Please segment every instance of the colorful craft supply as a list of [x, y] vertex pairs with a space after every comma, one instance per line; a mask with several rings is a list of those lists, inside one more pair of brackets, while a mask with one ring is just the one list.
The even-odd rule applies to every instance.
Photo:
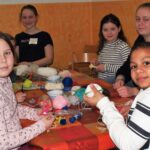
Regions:
[[80, 86], [74, 86], [71, 88], [71, 92], [73, 96], [74, 95], [76, 91], [80, 89], [82, 87]]
[[71, 95], [67, 97], [70, 104], [73, 105], [77, 105], [81, 102], [80, 101], [78, 97], [74, 95]]
[[68, 106], [65, 106], [61, 109], [65, 110], [68, 110]]
[[43, 115], [47, 115], [52, 109], [51, 101], [48, 99], [44, 99], [46, 100], [42, 100], [40, 103], [40, 107], [41, 105], [42, 110], [41, 114]]
[[62, 81], [62, 82], [64, 86], [64, 91], [70, 91], [73, 85], [73, 81], [71, 77], [65, 77]]
[[59, 74], [62, 78], [69, 77], [71, 77], [71, 72], [68, 70], [62, 70], [64, 71], [60, 71]]
[[67, 123], [66, 119], [61, 119], [60, 122], [61, 125], [66, 125]]
[[50, 76], [47, 78], [48, 82], [56, 83], [60, 78], [60, 76], [58, 75], [54, 75]]
[[94, 83], [92, 83], [88, 85], [85, 91], [85, 95], [89, 96], [87, 97], [92, 97], [94, 94], [90, 86], [93, 85], [95, 86], [98, 91], [102, 93], [103, 92], [103, 88], [99, 85]]
[[81, 119], [81, 117], [83, 114], [81, 112], [77, 114], [70, 118], [69, 119], [70, 123], [73, 123], [77, 120]]
[[32, 81], [28, 79], [26, 79], [23, 83], [23, 88], [31, 88], [32, 84]]
[[47, 93], [53, 101], [53, 99], [54, 99], [58, 96], [59, 96], [63, 94], [63, 91], [61, 90], [50, 90], [52, 91], [48, 91]]
[[52, 100], [53, 106], [53, 108], [57, 109], [61, 109], [66, 106], [69, 106], [70, 105], [68, 101], [64, 96], [60, 95], [58, 96], [54, 99]]
[[80, 101], [83, 101], [83, 96], [85, 93], [85, 88], [81, 88], [77, 90], [74, 95], [79, 98]]

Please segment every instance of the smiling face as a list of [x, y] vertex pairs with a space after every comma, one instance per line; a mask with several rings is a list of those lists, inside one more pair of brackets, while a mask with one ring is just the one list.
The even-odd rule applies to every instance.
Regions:
[[102, 31], [104, 37], [106, 41], [106, 42], [111, 43], [117, 40], [119, 32], [120, 32], [120, 26], [119, 28], [114, 24], [110, 22], [103, 24]]
[[131, 76], [134, 82], [141, 88], [145, 88], [150, 87], [150, 48], [137, 48], [139, 49], [134, 50], [131, 55], [130, 64], [131, 72]]
[[142, 7], [138, 9], [136, 13], [136, 26], [137, 32], [145, 38], [148, 36], [150, 37], [150, 8], [146, 7]]
[[2, 39], [0, 39], [0, 77], [7, 77], [9, 75], [13, 68], [14, 61], [14, 57], [9, 45], [8, 46], [7, 42]]
[[21, 17], [21, 21], [22, 23], [26, 29], [31, 29], [35, 27], [37, 22], [37, 17], [32, 10], [28, 9], [24, 9], [22, 12]]

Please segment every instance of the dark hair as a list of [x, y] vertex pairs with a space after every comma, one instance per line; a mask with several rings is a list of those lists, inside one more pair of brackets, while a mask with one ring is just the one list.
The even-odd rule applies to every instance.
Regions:
[[150, 2], [145, 2], [147, 3], [141, 3], [143, 4], [139, 5], [136, 11], [137, 11], [141, 8], [150, 8]]
[[120, 26], [121, 29], [118, 35], [118, 38], [126, 42], [127, 40], [122, 29], [122, 28], [119, 18], [112, 14], [107, 14], [109, 15], [104, 16], [100, 23], [99, 38], [99, 47], [98, 51], [102, 51], [101, 50], [103, 47], [106, 40], [105, 39], [102, 32], [103, 25], [106, 23], [109, 23], [110, 22], [114, 24], [119, 28]]
[[15, 40], [15, 39], [11, 34], [7, 33], [5, 33], [6, 35], [9, 39], [10, 40], [16, 41]]
[[142, 42], [137, 44], [132, 48], [131, 54], [130, 52], [130, 56], [131, 56], [133, 52], [140, 48], [145, 48], [143, 49], [148, 48], [150, 49], [150, 42]]
[[6, 33], [0, 32], [0, 39], [3, 39], [9, 46], [14, 56], [14, 47], [11, 42], [10, 39]]
[[150, 42], [141, 42], [137, 44], [132, 48], [132, 52], [133, 51], [139, 48], [150, 48]]
[[32, 11], [36, 17], [39, 16], [37, 11], [36, 7], [35, 7], [32, 5], [28, 4], [28, 5], [23, 6], [21, 9], [19, 16], [19, 17], [21, 21], [22, 13], [25, 9], [28, 9]]

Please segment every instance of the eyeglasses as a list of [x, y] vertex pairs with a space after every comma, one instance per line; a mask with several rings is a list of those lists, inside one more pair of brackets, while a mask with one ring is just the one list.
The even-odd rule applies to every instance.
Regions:
[[150, 17], [143, 17], [145, 18], [136, 17], [136, 22], [139, 23], [139, 22], [148, 23], [150, 21]]

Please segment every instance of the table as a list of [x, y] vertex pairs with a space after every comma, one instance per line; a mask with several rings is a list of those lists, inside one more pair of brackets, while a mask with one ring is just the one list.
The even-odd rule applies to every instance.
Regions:
[[[67, 125], [57, 129], [51, 129], [50, 132], [46, 132], [40, 135], [31, 141], [32, 144], [39, 146], [43, 148], [43, 150], [101, 150], [114, 148], [115, 146], [111, 139], [110, 138], [107, 129], [103, 127], [99, 127], [97, 123], [97, 119], [99, 115], [98, 111], [94, 110], [95, 111], [84, 111], [81, 120], [74, 124], [70, 124], [68, 127]], [[113, 90], [112, 85], [104, 81], [99, 79], [95, 79], [84, 74], [76, 72], [73, 72], [72, 79], [73, 77], [74, 85], [78, 85], [85, 86], [90, 83], [97, 83], [108, 90], [110, 93], [111, 100], [115, 101], [117, 106], [121, 106], [124, 102], [128, 100], [127, 98], [120, 98], [117, 94], [115, 90]], [[34, 90], [32, 91], [28, 91], [27, 94], [29, 97], [34, 95], [41, 94], [39, 95], [45, 94], [40, 90]], [[33, 123], [32, 121], [26, 120], [22, 120], [23, 127]]]

